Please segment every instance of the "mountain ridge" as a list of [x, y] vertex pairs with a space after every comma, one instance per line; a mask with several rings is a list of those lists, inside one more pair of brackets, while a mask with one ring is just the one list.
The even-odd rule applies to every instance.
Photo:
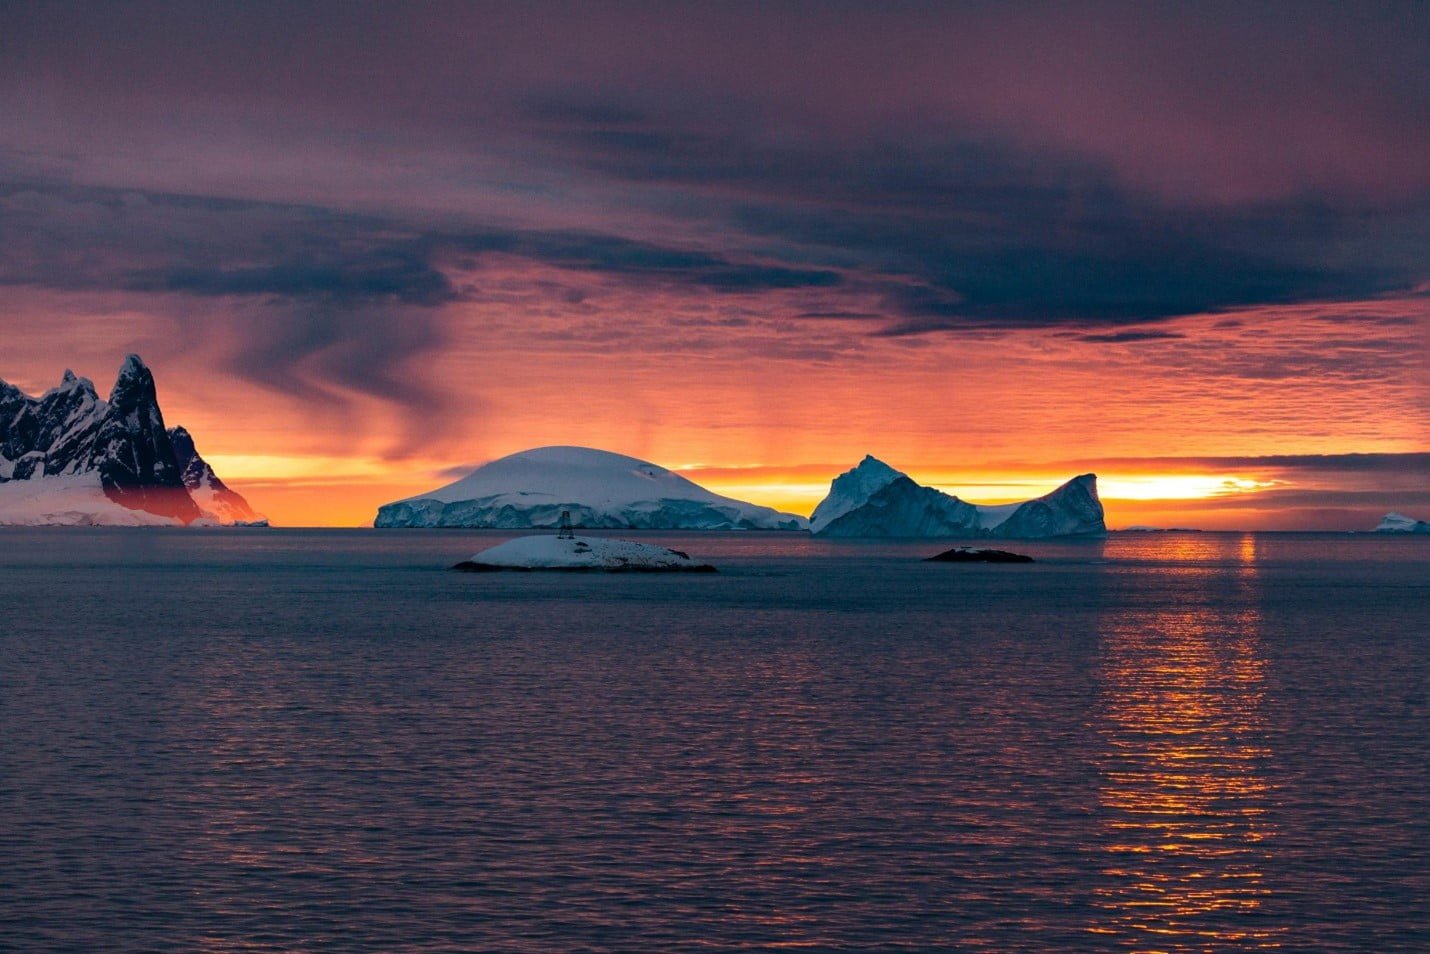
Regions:
[[[0, 379], [0, 524], [190, 524], [202, 522], [256, 522], [262, 520], [240, 495], [225, 487], [199, 455], [185, 429], [165, 427], [153, 374], [138, 355], [129, 354], [122, 363], [108, 399], [101, 399], [91, 380], [66, 369], [59, 385], [35, 397]], [[211, 489], [223, 505], [220, 512], [200, 506], [193, 491]], [[174, 442], [177, 434], [187, 441], [182, 463]], [[187, 478], [190, 472], [198, 476], [192, 489]]]

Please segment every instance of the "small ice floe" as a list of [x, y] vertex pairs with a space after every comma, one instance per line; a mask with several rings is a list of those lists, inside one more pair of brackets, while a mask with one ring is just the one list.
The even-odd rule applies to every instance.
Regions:
[[927, 558], [925, 562], [971, 562], [994, 563], [1034, 563], [1033, 557], [1004, 550], [959, 546]]
[[506, 570], [526, 571], [547, 570], [551, 571], [664, 572], [686, 571], [697, 572], [715, 572], [715, 567], [695, 562], [684, 552], [648, 544], [619, 539], [548, 534], [519, 537], [489, 548], [454, 566], [456, 570], [475, 572]]

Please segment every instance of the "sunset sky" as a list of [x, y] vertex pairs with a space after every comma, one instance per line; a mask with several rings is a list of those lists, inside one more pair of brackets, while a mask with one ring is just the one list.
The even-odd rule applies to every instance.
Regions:
[[723, 493], [808, 514], [834, 476], [870, 452], [919, 479], [979, 503], [1026, 499], [1088, 469], [1098, 472], [1110, 526], [1370, 529], [1388, 509], [1430, 517], [1430, 3], [899, 3], [0, 3], [0, 378], [39, 394], [71, 367], [106, 392], [125, 353], [139, 352], [154, 369], [167, 422], [186, 425], [218, 472], [278, 524], [364, 525], [383, 502], [431, 488], [499, 455], [544, 444], [584, 444], [655, 460]]

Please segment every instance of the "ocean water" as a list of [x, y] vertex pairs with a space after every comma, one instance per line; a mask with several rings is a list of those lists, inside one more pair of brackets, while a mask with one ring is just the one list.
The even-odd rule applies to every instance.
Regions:
[[0, 530], [0, 949], [23, 951], [523, 951], [916, 950], [1057, 951], [1430, 951], [1430, 794], [1426, 675], [1430, 665], [1430, 538], [1283, 534], [1116, 534], [1101, 544], [1027, 544], [1034, 566], [922, 564], [937, 544], [817, 542], [792, 534], [641, 535], [719, 564], [720, 575], [459, 575], [443, 568], [506, 535], [439, 531], [210, 531]]

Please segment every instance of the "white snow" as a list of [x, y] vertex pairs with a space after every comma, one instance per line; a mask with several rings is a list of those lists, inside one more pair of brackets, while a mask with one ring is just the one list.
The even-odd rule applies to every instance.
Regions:
[[178, 520], [123, 506], [105, 496], [97, 473], [38, 478], [29, 480], [0, 482], [0, 526], [181, 526]]
[[832, 480], [830, 492], [815, 509], [810, 518], [810, 530], [816, 533], [829, 523], [866, 503], [870, 497], [898, 478], [905, 475], [869, 454], [856, 467]]
[[587, 527], [698, 529], [802, 529], [808, 524], [802, 517], [718, 495], [661, 466], [632, 457], [585, 447], [553, 446], [519, 452], [481, 466], [466, 477], [435, 490], [386, 505], [379, 510], [377, 526], [456, 526], [509, 528], [556, 526], [562, 510], [569, 510], [575, 523]]
[[[831, 485], [830, 492], [815, 509], [810, 518], [810, 530], [817, 534], [836, 519], [863, 506], [874, 495], [894, 481], [906, 475], [871, 455], [867, 455], [856, 467], [835, 478]], [[1020, 507], [1021, 502], [1001, 505], [972, 505], [977, 511], [977, 525], [979, 529], [990, 530], [1007, 520]]]
[[229, 490], [218, 490], [206, 475], [197, 485], [188, 487], [189, 494], [212, 525], [237, 527], [248, 526], [267, 526], [267, 519], [246, 506], [246, 502]]
[[1001, 505], [972, 505], [977, 509], [979, 517], [979, 525], [981, 529], [991, 530], [1006, 522], [1009, 517], [1023, 505], [1020, 501]]
[[475, 554], [469, 562], [481, 568], [545, 569], [656, 570], [685, 570], [708, 569], [680, 552], [657, 546], [619, 539], [579, 536], [564, 538], [549, 533], [515, 538]]
[[1418, 520], [1397, 512], [1392, 512], [1387, 514], [1373, 532], [1384, 533], [1430, 533], [1430, 522]]

